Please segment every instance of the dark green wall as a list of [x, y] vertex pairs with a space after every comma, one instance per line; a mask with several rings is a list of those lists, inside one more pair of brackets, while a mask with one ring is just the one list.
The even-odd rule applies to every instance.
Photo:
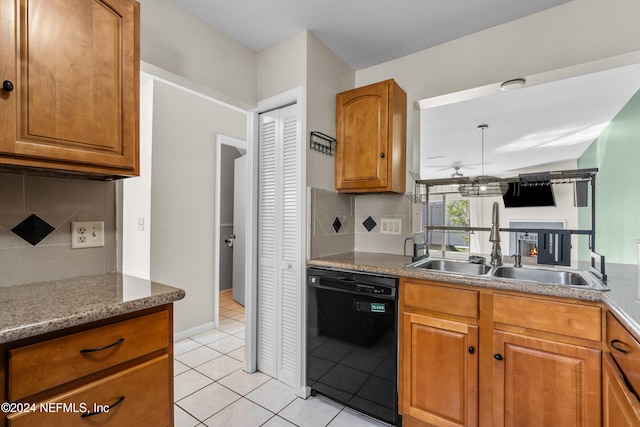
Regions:
[[[640, 91], [638, 91], [578, 160], [578, 168], [598, 167], [599, 171], [596, 176], [596, 251], [604, 256], [607, 263], [637, 264], [638, 260], [637, 241], [640, 236]], [[580, 228], [590, 228], [590, 209], [580, 209], [579, 216]], [[588, 261], [589, 251], [587, 245], [581, 243], [579, 249], [579, 259]]]

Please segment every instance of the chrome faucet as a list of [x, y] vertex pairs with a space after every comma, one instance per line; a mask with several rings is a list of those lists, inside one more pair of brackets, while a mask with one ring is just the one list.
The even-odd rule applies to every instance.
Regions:
[[[424, 233], [419, 233], [412, 237], [408, 237], [405, 239], [404, 256], [407, 256], [406, 245], [407, 241], [412, 241], [412, 262], [418, 261], [418, 260], [429, 257], [429, 251], [428, 244], [426, 236], [426, 231], [422, 232]], [[420, 235], [422, 242], [416, 242], [416, 237], [419, 237]]]
[[522, 267], [522, 262], [521, 264], [522, 258], [522, 250], [521, 245], [522, 241], [519, 241], [516, 246], [516, 253], [512, 256], [515, 260], [514, 267], [518, 268]]
[[499, 206], [498, 202], [494, 202], [492, 208], [492, 225], [491, 227], [489, 241], [493, 243], [490, 258], [490, 265], [494, 267], [500, 266], [503, 264], [502, 257], [502, 253], [500, 245], [499, 224], [499, 217], [498, 210]]

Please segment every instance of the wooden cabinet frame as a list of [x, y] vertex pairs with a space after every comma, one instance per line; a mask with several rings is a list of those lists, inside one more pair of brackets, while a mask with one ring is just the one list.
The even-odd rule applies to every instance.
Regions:
[[356, 193], [389, 192], [404, 193], [406, 188], [406, 143], [407, 101], [406, 92], [392, 79], [336, 94], [336, 131], [337, 139], [335, 169], [335, 184], [337, 192]]
[[[573, 401], [582, 413], [575, 417], [581, 427], [599, 425], [601, 421], [601, 358], [603, 347], [602, 341], [606, 307], [600, 303], [453, 284], [402, 278], [400, 298], [401, 327], [400, 332], [400, 411], [403, 416], [403, 426], [453, 426], [464, 425], [495, 426], [510, 426], [507, 407], [516, 401], [509, 394], [509, 377], [520, 365], [512, 365], [514, 355], [521, 360], [534, 360], [546, 366], [557, 365], [560, 370], [574, 376], [575, 383], [564, 385], [566, 389], [575, 388], [579, 394]], [[460, 334], [466, 331], [477, 343], [478, 367], [474, 374], [478, 380], [475, 401], [469, 396], [469, 407], [477, 406], [476, 424], [471, 416], [463, 424], [458, 420], [444, 419], [421, 413], [414, 403], [415, 391], [411, 389], [413, 383], [411, 351], [416, 348], [411, 335], [415, 333], [416, 326], [436, 328], [443, 333]], [[553, 321], [554, 311], [559, 317]]]
[[[139, 418], [143, 412], [155, 413], [152, 419], [167, 419], [169, 426], [173, 425], [173, 304], [167, 304], [50, 333], [0, 345], [0, 401], [11, 402], [7, 388], [7, 384], [11, 383], [10, 354], [12, 350], [39, 348], [40, 344], [50, 344], [49, 352], [61, 345], [84, 345], [84, 336], [88, 334], [87, 338], [91, 341], [99, 342], [110, 337], [103, 332], [111, 326], [130, 325], [116, 334], [128, 333], [130, 340], [143, 341], [150, 328], [146, 327], [139, 331], [135, 330], [138, 319], [144, 318], [153, 323], [153, 329], [157, 331], [150, 346], [140, 342], [147, 352], [141, 355], [135, 353], [137, 345], [133, 341], [129, 350], [134, 352], [130, 357], [118, 358], [114, 352], [106, 351], [104, 357], [115, 357], [117, 364], [104, 363], [100, 360], [103, 356], [96, 358], [94, 362], [105, 365], [99, 370], [76, 369], [77, 361], [64, 368], [67, 374], [58, 381], [54, 381], [37, 390], [29, 389], [30, 395], [18, 397], [15, 401], [39, 404], [45, 402], [71, 402], [79, 396], [83, 396], [90, 391], [91, 396], [114, 387], [114, 392], [122, 386], [129, 390], [130, 398], [127, 405], [121, 405], [123, 411], [135, 413]], [[156, 386], [154, 393], [144, 393], [144, 384], [137, 385], [139, 368], [153, 363], [153, 369], [144, 371], [145, 378], [153, 376]], [[16, 419], [16, 425], [29, 425], [30, 417], [18, 417], [14, 414], [0, 413], [0, 426], [8, 426], [8, 419]], [[48, 414], [47, 422], [53, 422], [57, 426], [55, 414]], [[159, 336], [167, 336], [166, 342], [157, 340]], [[55, 366], [55, 359], [50, 359]], [[50, 373], [55, 378], [56, 372]], [[26, 420], [27, 424], [19, 424]], [[66, 421], [65, 414], [61, 414]]]
[[64, 171], [69, 176], [81, 175], [107, 178], [139, 175], [139, 43], [139, 3], [134, 0], [71, 0], [44, 2], [29, 0], [5, 0], [0, 7], [0, 80], [12, 81], [15, 89], [10, 92], [0, 90], [0, 126], [4, 129], [0, 136], [0, 168], [10, 171]]

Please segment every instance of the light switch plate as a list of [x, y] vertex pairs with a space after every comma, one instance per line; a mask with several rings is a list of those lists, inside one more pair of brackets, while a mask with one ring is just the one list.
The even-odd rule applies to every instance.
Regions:
[[400, 235], [401, 233], [402, 225], [401, 227], [402, 221], [400, 218], [382, 218], [381, 223], [381, 234], [389, 234]]
[[72, 249], [83, 248], [100, 247], [104, 247], [104, 221], [87, 221], [83, 222], [71, 222], [71, 245]]

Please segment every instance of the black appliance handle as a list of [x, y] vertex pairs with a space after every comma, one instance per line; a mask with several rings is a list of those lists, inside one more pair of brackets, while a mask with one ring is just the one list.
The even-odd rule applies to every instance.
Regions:
[[[314, 281], [308, 280], [307, 282], [309, 286], [314, 288], [328, 290], [336, 292], [347, 293], [357, 295], [368, 295], [374, 298], [388, 300], [396, 300], [396, 288], [391, 286], [386, 286], [378, 284], [368, 283], [364, 281], [336, 278], [320, 276], [313, 276], [318, 279]], [[390, 295], [365, 292], [358, 290], [358, 285], [367, 285], [387, 288], [391, 290], [391, 294]], [[327, 286], [322, 283], [331, 283], [331, 282], [344, 285], [344, 287], [334, 286]]]
[[389, 307], [387, 303], [366, 302], [354, 300], [354, 307], [356, 311], [360, 312], [376, 314], [385, 314], [390, 312], [393, 307]]

